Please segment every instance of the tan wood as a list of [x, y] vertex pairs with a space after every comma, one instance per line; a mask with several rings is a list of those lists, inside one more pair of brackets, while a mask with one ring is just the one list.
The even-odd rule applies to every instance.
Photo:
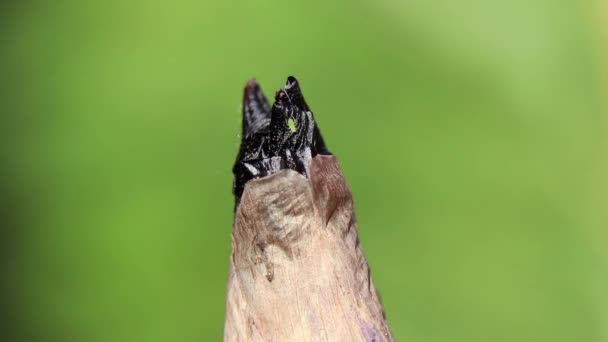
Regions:
[[227, 306], [224, 335], [225, 341], [393, 341], [382, 307], [372, 280], [367, 262], [359, 243], [352, 197], [335, 157], [317, 155], [310, 163], [308, 178], [292, 170], [284, 170], [270, 176], [248, 182], [236, 212], [232, 236], [232, 256], [228, 283]]

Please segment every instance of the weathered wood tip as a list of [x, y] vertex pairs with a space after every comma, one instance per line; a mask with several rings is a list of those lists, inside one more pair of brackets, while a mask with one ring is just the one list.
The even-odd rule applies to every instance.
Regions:
[[[359, 243], [352, 196], [336, 158], [326, 152], [310, 111], [303, 98], [295, 78], [289, 78], [286, 86], [276, 94], [269, 124], [261, 128], [258, 120], [267, 120], [259, 84], [250, 81], [245, 89], [244, 106], [252, 121], [243, 125], [250, 138], [244, 138], [235, 167], [235, 195], [237, 200], [232, 238], [232, 254], [228, 288], [224, 341], [393, 341], [364, 253]], [[297, 128], [296, 132], [286, 132], [283, 120], [295, 118]]]

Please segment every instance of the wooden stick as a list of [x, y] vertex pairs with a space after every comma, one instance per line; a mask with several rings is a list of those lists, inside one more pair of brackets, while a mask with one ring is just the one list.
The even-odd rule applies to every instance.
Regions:
[[[239, 196], [239, 167], [235, 166], [235, 193], [237, 201], [232, 238], [233, 249], [229, 276], [224, 341], [393, 341], [383, 310], [371, 277], [369, 267], [359, 243], [351, 193], [335, 157], [328, 154], [308, 108], [297, 99], [301, 94], [296, 80], [291, 77], [283, 90], [292, 107], [276, 109], [284, 105], [278, 92], [270, 122], [256, 128], [256, 132], [244, 134], [244, 141], [256, 134], [268, 135], [271, 122], [280, 118], [275, 112], [291, 113], [296, 123], [297, 131], [276, 146], [266, 147], [270, 152], [261, 159], [277, 158], [278, 166], [268, 162], [265, 170], [252, 171], [263, 176], [247, 179]], [[242, 150], [236, 163], [252, 162], [254, 166], [265, 165], [257, 159], [244, 160]], [[303, 130], [304, 144], [297, 145], [290, 139]], [[250, 82], [245, 91], [245, 98], [260, 87]], [[284, 161], [295, 154], [301, 159], [290, 164]], [[308, 153], [298, 153], [308, 149]]]

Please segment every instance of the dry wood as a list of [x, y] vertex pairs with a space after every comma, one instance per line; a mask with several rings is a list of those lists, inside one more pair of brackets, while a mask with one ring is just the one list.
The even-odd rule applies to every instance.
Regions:
[[243, 128], [241, 145], [234, 168], [235, 219], [232, 235], [232, 257], [228, 284], [227, 309], [224, 334], [224, 341], [393, 341], [385, 319], [383, 309], [372, 281], [368, 265], [359, 243], [351, 193], [336, 159], [328, 150], [295, 78], [289, 77], [286, 84], [275, 96], [275, 102], [271, 108], [258, 84], [253, 80], [248, 82], [243, 95]]
[[232, 237], [233, 249], [228, 286], [227, 308], [224, 341], [393, 341], [383, 310], [372, 280], [367, 262], [359, 243], [351, 194], [334, 156], [318, 155], [311, 160], [309, 178], [291, 170], [283, 170], [269, 176], [248, 182], [237, 210]]

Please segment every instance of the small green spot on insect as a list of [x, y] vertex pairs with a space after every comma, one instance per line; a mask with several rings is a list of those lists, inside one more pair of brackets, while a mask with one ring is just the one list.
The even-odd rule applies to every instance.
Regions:
[[295, 121], [291, 118], [289, 118], [287, 123], [289, 128], [292, 133], [295, 133], [297, 129], [296, 126]]

